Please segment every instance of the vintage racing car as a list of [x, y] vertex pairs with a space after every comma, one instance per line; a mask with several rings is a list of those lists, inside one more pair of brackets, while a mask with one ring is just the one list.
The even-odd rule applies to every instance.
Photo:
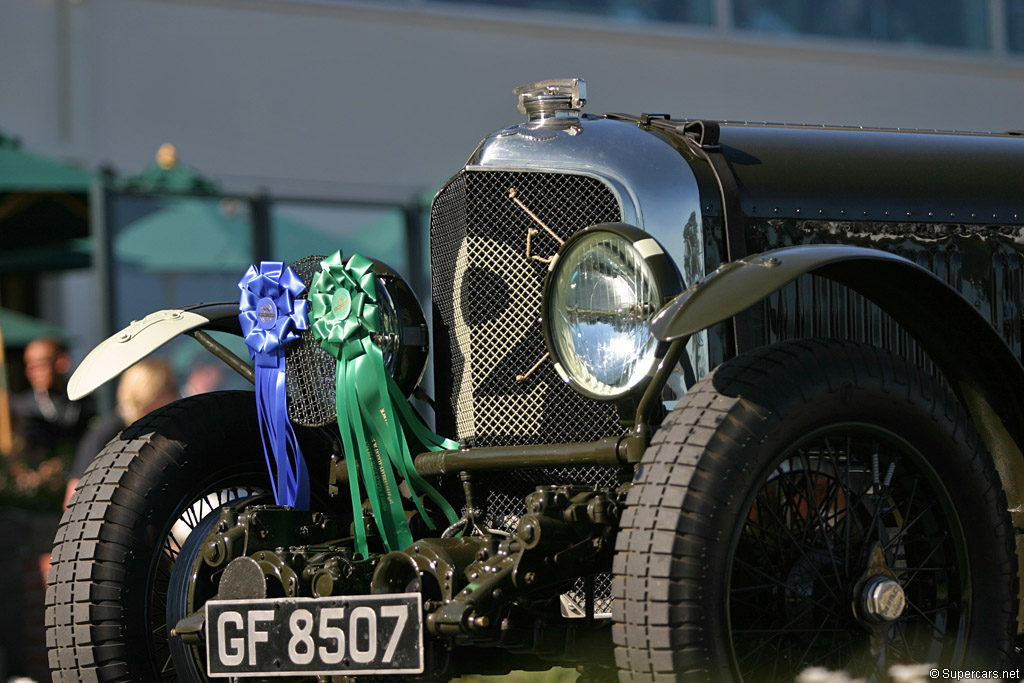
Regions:
[[[327, 297], [321, 311], [347, 315], [368, 296], [379, 320], [350, 328], [388, 370], [396, 412], [416, 390], [432, 351], [435, 441], [419, 435], [405, 470], [387, 480], [377, 437], [352, 438], [339, 424], [370, 419], [362, 378], [337, 370], [346, 358], [313, 328], [295, 329], [280, 374], [298, 461], [267, 461], [264, 417], [249, 391], [184, 398], [130, 426], [94, 460], [65, 514], [56, 539], [45, 614], [55, 682], [262, 679], [337, 681], [360, 676], [439, 681], [467, 674], [578, 666], [583, 680], [787, 681], [812, 664], [882, 681], [895, 662], [992, 669], [1013, 655], [1020, 628], [1019, 574], [1024, 508], [1024, 370], [1020, 364], [1024, 283], [1024, 139], [1018, 134], [970, 134], [686, 120], [656, 113], [590, 115], [583, 80], [565, 78], [515, 89], [525, 120], [490, 134], [432, 201], [430, 326], [406, 282], [383, 263], [338, 259], [330, 266], [363, 283], [351, 298]], [[84, 395], [177, 334], [188, 333], [259, 385], [254, 366], [226, 351], [207, 331], [250, 333], [269, 319], [259, 310], [247, 329], [233, 302], [154, 313], [101, 344], [76, 373], [70, 393]], [[298, 302], [313, 299], [328, 262], [318, 255], [293, 265]], [[293, 478], [297, 498], [279, 496], [284, 466], [300, 461], [307, 474]]]

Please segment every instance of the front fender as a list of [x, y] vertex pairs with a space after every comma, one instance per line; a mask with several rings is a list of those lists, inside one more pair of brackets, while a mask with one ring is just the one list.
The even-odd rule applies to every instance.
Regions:
[[221, 304], [201, 304], [185, 308], [157, 311], [133, 322], [92, 349], [75, 371], [69, 380], [67, 390], [70, 400], [77, 400], [88, 395], [101, 385], [113, 378], [175, 337], [199, 328], [206, 328], [229, 332], [240, 333], [237, 303]]
[[[989, 322], [952, 287], [927, 270], [902, 257], [882, 251], [845, 245], [807, 245], [778, 249], [726, 264], [679, 295], [659, 312], [652, 322], [652, 331], [659, 340], [668, 341], [689, 335], [736, 315], [806, 272], [833, 280], [863, 294], [891, 316], [927, 351], [972, 417], [997, 463], [1012, 507], [1020, 507], [1024, 493], [1024, 367]], [[1018, 509], [1014, 522], [1024, 524], [1024, 512]]]
[[887, 252], [859, 247], [839, 245], [805, 245], [777, 249], [723, 264], [716, 270], [684, 291], [661, 310], [652, 321], [652, 332], [659, 340], [668, 341], [690, 335], [742, 312], [801, 275], [845, 261], [857, 261], [861, 268], [875, 268], [882, 264], [920, 270], [921, 274], [935, 278], [929, 272], [901, 257]]

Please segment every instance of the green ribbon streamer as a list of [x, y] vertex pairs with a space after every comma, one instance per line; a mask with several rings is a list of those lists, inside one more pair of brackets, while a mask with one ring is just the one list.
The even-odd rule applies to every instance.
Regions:
[[421, 494], [431, 498], [452, 525], [458, 520], [454, 508], [416, 472], [409, 443], [410, 437], [425, 450], [457, 449], [459, 444], [433, 433], [421, 421], [384, 365], [383, 352], [372, 340], [370, 335], [381, 331], [381, 312], [378, 304], [377, 281], [371, 260], [354, 253], [345, 264], [340, 250], [322, 261], [309, 291], [311, 329], [324, 349], [336, 358], [336, 405], [339, 429], [345, 451], [354, 516], [357, 552], [368, 558], [368, 549], [362, 510], [359, 482], [363, 484], [370, 502], [375, 522], [388, 551], [404, 549], [413, 542], [398, 487], [397, 477], [406, 482], [419, 513], [431, 529], [436, 528], [420, 501]]

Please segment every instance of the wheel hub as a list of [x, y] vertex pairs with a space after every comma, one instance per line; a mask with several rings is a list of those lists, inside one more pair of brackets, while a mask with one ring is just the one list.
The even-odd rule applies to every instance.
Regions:
[[868, 619], [877, 623], [891, 622], [899, 618], [902, 614], [906, 605], [906, 597], [901, 585], [895, 580], [885, 575], [876, 575], [867, 580], [862, 591], [861, 600], [861, 611]]

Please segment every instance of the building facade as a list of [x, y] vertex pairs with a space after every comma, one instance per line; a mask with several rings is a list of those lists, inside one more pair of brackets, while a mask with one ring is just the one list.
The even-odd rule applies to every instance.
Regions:
[[[0, 127], [21, 137], [26, 147], [95, 168], [107, 164], [126, 174], [139, 173], [162, 142], [174, 142], [184, 162], [219, 181], [224, 191], [335, 200], [361, 198], [399, 203], [428, 195], [458, 169], [483, 135], [523, 118], [515, 111], [512, 87], [549, 77], [583, 76], [589, 85], [588, 111], [665, 112], [677, 117], [993, 131], [1024, 128], [1024, 0], [632, 0], [349, 1], [335, 0], [9, 0], [0, 9]], [[89, 272], [42, 279], [39, 315], [77, 330], [84, 349], [100, 338], [87, 298]], [[375, 214], [351, 220], [338, 214], [322, 220], [349, 220], [348, 234], [381, 219]], [[120, 324], [142, 313], [126, 306]]]

